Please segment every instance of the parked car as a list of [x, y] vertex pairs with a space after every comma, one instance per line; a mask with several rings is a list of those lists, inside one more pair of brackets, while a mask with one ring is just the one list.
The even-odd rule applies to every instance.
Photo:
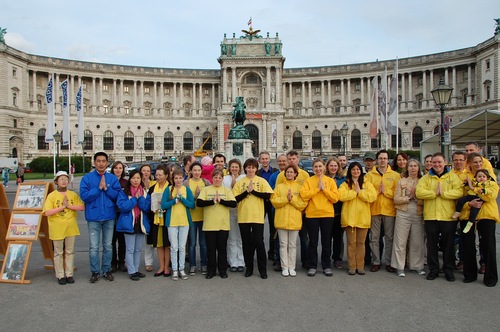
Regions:
[[301, 159], [299, 162], [298, 167], [306, 171], [310, 176], [314, 175], [313, 166], [313, 160], [309, 159]]
[[126, 169], [126, 173], [124, 173], [128, 176], [130, 171], [137, 169], [135, 168], [139, 169], [141, 167], [142, 163], [134, 163], [130, 164]]

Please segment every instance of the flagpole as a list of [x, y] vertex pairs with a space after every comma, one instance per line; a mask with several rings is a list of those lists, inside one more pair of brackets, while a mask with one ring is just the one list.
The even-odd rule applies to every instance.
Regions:
[[396, 101], [395, 107], [396, 115], [396, 153], [399, 153], [399, 104], [399, 96], [398, 77], [398, 57], [396, 60], [395, 77], [396, 83], [396, 96], [394, 97]]

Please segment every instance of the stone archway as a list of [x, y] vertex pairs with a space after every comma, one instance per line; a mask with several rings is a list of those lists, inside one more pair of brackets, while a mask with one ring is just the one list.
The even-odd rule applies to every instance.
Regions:
[[252, 146], [252, 153], [254, 157], [258, 156], [259, 152], [259, 130], [256, 125], [250, 124], [248, 124], [244, 127], [248, 130], [249, 134], [249, 138], [253, 141]]
[[21, 162], [23, 161], [23, 156], [24, 140], [21, 138], [17, 136], [12, 136], [9, 140], [9, 147], [11, 152], [12, 150], [12, 157], [14, 158], [18, 158], [18, 161]]

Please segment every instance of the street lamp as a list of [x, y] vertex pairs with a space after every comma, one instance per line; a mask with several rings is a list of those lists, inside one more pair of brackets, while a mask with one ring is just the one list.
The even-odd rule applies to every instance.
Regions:
[[440, 133], [441, 153], [445, 154], [444, 139], [444, 111], [447, 104], [449, 103], [453, 89], [453, 88], [445, 84], [443, 78], [441, 78], [438, 85], [430, 91], [432, 95], [436, 105], [440, 108]]
[[347, 134], [349, 130], [349, 126], [348, 128], [347, 123], [345, 123], [340, 130], [341, 135], [343, 139], [343, 146], [344, 150], [343, 152], [346, 157], [347, 157], [347, 150], [346, 146], [347, 138]]
[[62, 137], [61, 132], [60, 134], [58, 130], [53, 136], [54, 140], [56, 144], [56, 161], [55, 168], [55, 172], [56, 174], [59, 168], [59, 146], [61, 142]]

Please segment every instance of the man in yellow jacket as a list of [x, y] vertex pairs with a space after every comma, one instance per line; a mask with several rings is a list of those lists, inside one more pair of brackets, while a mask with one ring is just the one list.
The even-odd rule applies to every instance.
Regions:
[[370, 271], [377, 272], [380, 268], [381, 262], [380, 245], [379, 241], [381, 233], [381, 228], [383, 224], [385, 236], [385, 252], [386, 270], [389, 272], [395, 272], [395, 269], [390, 266], [392, 255], [392, 248], [396, 211], [394, 203], [394, 193], [400, 176], [397, 172], [393, 171], [389, 165], [389, 153], [385, 150], [379, 150], [376, 155], [378, 165], [373, 167], [371, 171], [367, 173], [365, 179], [372, 184], [377, 191], [377, 200], [371, 204], [371, 228], [370, 226], [371, 235], [370, 246], [373, 259], [372, 266]]
[[455, 208], [455, 200], [463, 196], [462, 180], [447, 167], [445, 158], [442, 153], [435, 153], [432, 158], [432, 162], [433, 166], [429, 173], [420, 179], [416, 188], [416, 198], [424, 200], [424, 212], [423, 210], [427, 240], [427, 263], [430, 270], [426, 280], [433, 280], [438, 277], [439, 273], [438, 244], [440, 233], [442, 242], [444, 271], [446, 279], [451, 282], [456, 280], [453, 274], [455, 266], [454, 246], [453, 239], [457, 224], [457, 222], [451, 218]]

